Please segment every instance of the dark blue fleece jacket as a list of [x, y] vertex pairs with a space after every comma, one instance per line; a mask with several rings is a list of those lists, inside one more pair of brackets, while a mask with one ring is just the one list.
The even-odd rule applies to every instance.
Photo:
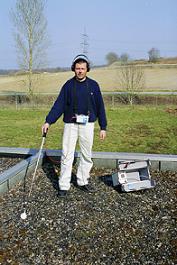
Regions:
[[[77, 104], [77, 114], [82, 114], [87, 115], [89, 110], [89, 122], [95, 122], [98, 117], [98, 122], [101, 130], [106, 130], [107, 123], [106, 118], [105, 109], [103, 100], [99, 86], [97, 82], [87, 77], [85, 81], [81, 82], [77, 81], [74, 76], [64, 84], [54, 104], [51, 109], [46, 118], [46, 122], [50, 124], [54, 124], [63, 113], [63, 121], [66, 123], [75, 123], [75, 107]], [[78, 102], [76, 103], [73, 102]]]

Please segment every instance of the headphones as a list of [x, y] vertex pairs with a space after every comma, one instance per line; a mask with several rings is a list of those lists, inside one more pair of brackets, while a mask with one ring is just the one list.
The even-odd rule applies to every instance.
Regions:
[[75, 64], [79, 62], [86, 62], [87, 66], [87, 72], [91, 71], [90, 70], [90, 64], [89, 60], [87, 56], [83, 54], [80, 54], [76, 56], [73, 61], [71, 66], [71, 70], [74, 71], [75, 71]]

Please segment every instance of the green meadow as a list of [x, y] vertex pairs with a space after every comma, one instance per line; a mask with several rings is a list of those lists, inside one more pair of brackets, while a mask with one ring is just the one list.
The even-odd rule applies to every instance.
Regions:
[[[108, 122], [107, 137], [105, 141], [100, 141], [99, 136], [99, 127], [97, 121], [95, 124], [95, 134], [93, 151], [118, 152], [131, 152], [152, 153], [173, 154], [177, 154], [177, 114], [174, 112], [168, 112], [166, 106], [121, 106], [117, 108], [106, 108]], [[39, 148], [42, 140], [41, 127], [49, 110], [50, 109], [21, 109], [17, 110], [13, 108], [0, 109], [0, 126], [1, 130], [0, 135], [0, 146], [6, 147]], [[61, 149], [61, 145], [63, 126], [62, 117], [57, 122], [50, 127], [45, 143], [45, 149]], [[76, 150], [80, 150], [78, 146]]]

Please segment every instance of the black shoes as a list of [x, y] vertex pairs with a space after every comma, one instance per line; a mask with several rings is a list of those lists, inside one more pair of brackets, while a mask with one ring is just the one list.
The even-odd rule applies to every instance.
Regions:
[[78, 184], [78, 187], [79, 189], [85, 192], [90, 193], [94, 193], [96, 191], [90, 184], [86, 184], [86, 185], [79, 186]]
[[[92, 193], [96, 192], [95, 188], [90, 185], [91, 184], [88, 184], [80, 186], [78, 184], [78, 188], [83, 191], [88, 193]], [[61, 198], [65, 198], [67, 196], [68, 192], [67, 190], [59, 190], [57, 196], [57, 197]]]
[[68, 191], [66, 190], [59, 190], [57, 196], [58, 197], [62, 198], [66, 197]]

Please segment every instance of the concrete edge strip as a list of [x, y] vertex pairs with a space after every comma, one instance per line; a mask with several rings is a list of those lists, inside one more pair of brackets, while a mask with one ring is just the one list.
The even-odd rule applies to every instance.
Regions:
[[[28, 166], [27, 175], [34, 171], [38, 157], [38, 153], [36, 154], [31, 156], [27, 158], [1, 173], [0, 176], [0, 194], [8, 191], [14, 186], [18, 183], [25, 178], [26, 170]], [[40, 157], [39, 166], [41, 166], [43, 159], [43, 158], [45, 154], [43, 152]]]
[[[162, 161], [177, 162], [177, 155], [158, 154], [154, 154], [138, 153], [133, 153], [115, 152], [93, 152], [92, 154], [92, 158], [95, 159], [105, 159], [126, 160], [147, 160], [149, 159], [151, 161]], [[54, 156], [58, 157], [61, 156], [62, 152], [61, 150], [45, 150], [47, 156]], [[76, 151], [75, 153], [75, 157], [78, 158], [80, 157], [80, 153]]]
[[9, 155], [7, 156], [13, 156], [11, 157], [16, 156], [17, 158], [17, 155], [24, 155], [22, 156], [26, 155], [29, 156], [34, 155], [39, 151], [36, 149], [24, 148], [8, 147], [0, 147], [0, 155], [3, 156], [3, 155], [5, 156]]
[[[168, 170], [177, 171], [177, 155], [157, 154], [130, 153], [112, 152], [93, 152], [92, 159], [93, 157], [94, 162], [97, 167], [109, 167], [116, 168], [118, 160], [150, 160], [154, 165], [153, 169], [162, 170]], [[32, 172], [34, 169], [38, 158], [38, 154], [39, 150], [35, 149], [22, 148], [18, 148], [0, 147], [0, 156], [7, 156], [11, 157], [24, 156], [30, 156], [25, 159], [14, 166], [6, 170], [0, 174], [0, 193], [4, 193], [10, 189], [18, 182], [23, 179], [24, 179], [26, 171], [28, 165], [28, 174]], [[61, 157], [62, 151], [60, 150], [47, 150], [43, 149], [40, 159], [39, 167], [41, 165], [44, 157], [46, 156], [57, 157]], [[75, 154], [75, 158], [80, 158], [80, 153], [76, 151]]]
[[[99, 159], [119, 159], [124, 160], [122, 159], [128, 160], [126, 159], [148, 160], [148, 159], [152, 161], [164, 161], [177, 162], [177, 155], [161, 154], [155, 154], [137, 153], [117, 152], [93, 152], [92, 154], [92, 158]], [[15, 155], [17, 158], [17, 155], [27, 155], [32, 156], [38, 153], [39, 150], [35, 149], [23, 148], [18, 148], [12, 147], [14, 148], [4, 147], [0, 147], [0, 154], [1, 156], [6, 155]], [[43, 149], [43, 152], [45, 152], [47, 156], [61, 156], [62, 152], [61, 150], [45, 149]], [[77, 150], [75, 153], [75, 157], [78, 158], [80, 157], [80, 154]]]

